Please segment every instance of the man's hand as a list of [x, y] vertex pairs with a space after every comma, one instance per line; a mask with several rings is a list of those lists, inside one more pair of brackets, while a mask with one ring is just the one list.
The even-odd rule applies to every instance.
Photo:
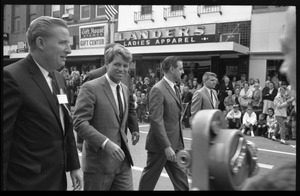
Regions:
[[108, 154], [112, 156], [112, 157], [121, 161], [123, 161], [125, 158], [125, 154], [121, 148], [116, 144], [110, 140], [108, 140], [107, 143], [106, 143], [104, 148]]
[[165, 153], [167, 160], [174, 162], [176, 162], [176, 155], [174, 151], [171, 147], [167, 147], [166, 149], [165, 147]]
[[72, 182], [73, 191], [79, 190], [83, 190], [83, 180], [82, 173], [81, 169], [76, 169], [78, 170], [72, 170], [70, 173], [70, 175]]
[[135, 145], [139, 140], [139, 136], [140, 138], [139, 132], [132, 132], [132, 145]]

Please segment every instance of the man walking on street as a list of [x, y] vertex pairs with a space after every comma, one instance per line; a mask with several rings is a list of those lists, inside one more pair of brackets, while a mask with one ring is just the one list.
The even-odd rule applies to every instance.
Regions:
[[153, 190], [155, 187], [164, 166], [173, 184], [175, 190], [189, 190], [189, 186], [186, 172], [176, 163], [176, 153], [180, 150], [184, 149], [184, 145], [182, 133], [181, 117], [182, 113], [182, 108], [180, 94], [178, 87], [176, 86], [176, 82], [180, 82], [181, 76], [184, 73], [182, 60], [174, 56], [170, 56], [165, 58], [162, 64], [162, 69], [164, 73], [164, 77], [157, 83], [153, 86], [150, 92], [149, 110], [150, 126], [146, 141], [147, 159], [147, 165], [143, 170], [139, 184], [139, 190]]

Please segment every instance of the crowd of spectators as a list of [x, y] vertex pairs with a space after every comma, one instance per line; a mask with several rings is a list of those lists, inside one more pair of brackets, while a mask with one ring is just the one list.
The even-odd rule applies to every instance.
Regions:
[[[285, 140], [295, 140], [296, 136], [295, 125], [296, 125], [295, 116], [295, 92], [290, 89], [290, 87], [286, 81], [279, 81], [277, 73], [272, 77], [268, 77], [264, 87], [260, 84], [259, 79], [251, 78], [247, 81], [245, 74], [241, 74], [239, 81], [236, 77], [229, 78], [226, 74], [218, 83], [215, 90], [218, 92], [219, 108], [223, 113], [229, 128], [234, 128], [239, 129], [245, 134], [249, 133], [252, 137], [261, 136], [274, 140], [278, 140], [285, 145]], [[160, 78], [149, 68], [149, 75], [143, 77], [139, 75], [136, 78], [132, 77], [133, 91], [138, 118], [139, 122], [148, 123], [149, 107], [149, 93], [154, 84], [158, 82]], [[190, 111], [193, 93], [204, 85], [196, 78], [188, 78], [188, 75], [184, 74], [179, 85], [182, 99], [183, 111], [182, 121], [184, 127], [190, 127], [191, 116]], [[62, 71], [66, 79], [69, 93], [71, 95], [69, 101], [71, 105], [75, 105], [76, 100], [80, 87], [85, 76], [84, 72], [81, 74], [74, 66], [72, 70], [64, 69]], [[248, 121], [251, 121], [250, 125]]]

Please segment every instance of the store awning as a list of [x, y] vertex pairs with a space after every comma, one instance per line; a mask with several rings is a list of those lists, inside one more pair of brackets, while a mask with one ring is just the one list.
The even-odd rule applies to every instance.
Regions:
[[[167, 54], [180, 54], [188, 53], [193, 54], [191, 53], [214, 55], [230, 54], [239, 55], [249, 55], [249, 48], [245, 46], [239, 44], [235, 42], [215, 42], [213, 43], [199, 43], [195, 44], [173, 45], [169, 45], [149, 46], [127, 47], [130, 52], [134, 55], [145, 54], [145, 55], [160, 54], [166, 53]], [[72, 50], [72, 53], [67, 57], [82, 57], [95, 56], [99, 56], [104, 54], [104, 48], [97, 48], [93, 49], [82, 49]], [[26, 57], [28, 53], [11, 53], [9, 58], [22, 58]]]
[[132, 53], [133, 54], [152, 54], [171, 53], [195, 53], [200, 54], [198, 53], [219, 54], [231, 54], [244, 55], [248, 55], [249, 53], [249, 48], [245, 46], [239, 44], [235, 42], [215, 42], [213, 43], [200, 43], [196, 44], [174, 45], [166, 45], [152, 46], [148, 46], [128, 47], [128, 48]]

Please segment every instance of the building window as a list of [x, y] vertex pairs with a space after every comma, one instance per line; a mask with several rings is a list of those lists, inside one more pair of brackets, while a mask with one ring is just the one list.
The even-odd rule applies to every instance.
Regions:
[[170, 5], [172, 6], [168, 8], [164, 8], [164, 11], [163, 16], [166, 21], [168, 19], [166, 18], [176, 17], [180, 17], [181, 15], [184, 19], [186, 18], [184, 6], [182, 5]]
[[20, 17], [14, 17], [14, 19], [13, 24], [14, 22], [13, 29], [14, 27], [13, 32], [15, 32], [15, 33], [20, 31]]
[[184, 6], [182, 5], [172, 5], [171, 7], [171, 11], [177, 11], [185, 9], [184, 8]]
[[142, 5], [141, 8], [141, 15], [153, 14], [152, 13], [152, 5]]
[[221, 23], [217, 23], [216, 26], [216, 34], [218, 35], [217, 40], [217, 41], [221, 41], [220, 38], [222, 34], [231, 34], [236, 35], [234, 34], [239, 34], [240, 40], [240, 44], [247, 47], [250, 47], [250, 39], [251, 25], [251, 21], [241, 21], [239, 22], [235, 22]]
[[80, 5], [80, 19], [90, 19], [90, 5]]
[[52, 12], [52, 17], [60, 18], [60, 5], [52, 5], [52, 9], [51, 14]]
[[96, 5], [96, 18], [98, 18], [102, 16], [105, 16], [105, 5]]
[[30, 24], [32, 20], [33, 21], [36, 17], [36, 5], [29, 5], [29, 20], [28, 18], [29, 22], [28, 24]]
[[13, 28], [12, 32], [16, 32], [15, 33], [20, 31], [20, 5], [14, 5], [13, 10]]
[[267, 75], [266, 78], [267, 81], [268, 77], [272, 79], [274, 76], [274, 75], [278, 74], [278, 77], [279, 81], [283, 81], [287, 82], [287, 80], [286, 76], [281, 74], [280, 71], [279, 72], [281, 66], [283, 62], [283, 60], [267, 60], [266, 65], [267, 63], [267, 71], [266, 73]]
[[65, 5], [65, 9], [64, 13], [66, 14], [70, 14], [74, 15], [74, 5]]

